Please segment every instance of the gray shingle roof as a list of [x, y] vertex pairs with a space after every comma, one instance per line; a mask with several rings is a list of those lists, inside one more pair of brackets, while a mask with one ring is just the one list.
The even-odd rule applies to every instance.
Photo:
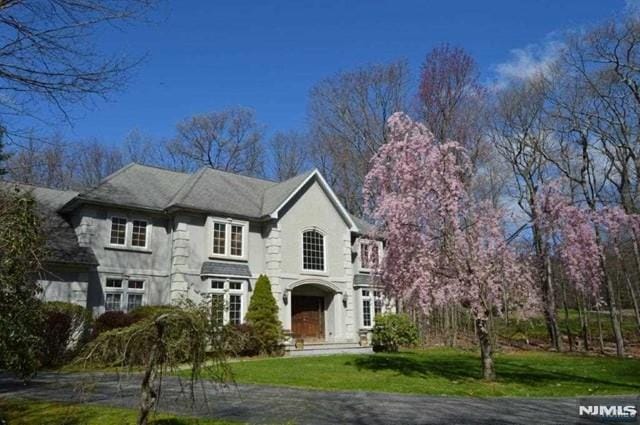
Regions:
[[189, 208], [199, 210], [220, 212], [258, 218], [262, 216], [262, 202], [265, 191], [270, 188], [278, 185], [278, 183], [220, 171], [208, 167], [201, 169], [186, 182], [167, 206]]
[[175, 194], [189, 178], [189, 174], [171, 171], [164, 169], [132, 163], [106, 178], [96, 187], [80, 194], [80, 199], [134, 207], [140, 207], [160, 210], [164, 209]]
[[95, 256], [91, 248], [79, 246], [76, 233], [70, 223], [56, 211], [63, 205], [77, 196], [77, 192], [51, 189], [12, 183], [3, 183], [2, 186], [11, 190], [19, 189], [29, 192], [36, 201], [37, 212], [41, 220], [43, 234], [46, 238], [45, 243], [46, 257], [44, 262], [64, 263], [82, 265], [94, 265], [98, 264]]
[[236, 276], [251, 277], [251, 273], [247, 263], [238, 263], [218, 261], [206, 261], [202, 263], [201, 271], [201, 275], [214, 276]]
[[193, 174], [183, 173], [132, 163], [103, 180], [97, 187], [80, 194], [76, 200], [154, 209], [160, 211], [170, 208], [179, 208], [224, 213], [251, 218], [263, 218], [270, 214], [288, 198], [313, 171], [302, 174], [280, 183], [217, 170], [205, 166]]
[[[132, 163], [106, 178], [96, 187], [81, 194], [63, 207], [62, 211], [70, 211], [81, 202], [88, 202], [164, 211], [171, 209], [183, 209], [226, 214], [251, 219], [265, 219], [274, 212], [300, 187], [302, 183], [314, 174], [315, 170], [296, 176], [283, 182], [277, 182], [216, 170], [210, 167], [204, 167], [193, 174], [182, 173], [159, 168]], [[345, 221], [353, 221], [345, 212]]]

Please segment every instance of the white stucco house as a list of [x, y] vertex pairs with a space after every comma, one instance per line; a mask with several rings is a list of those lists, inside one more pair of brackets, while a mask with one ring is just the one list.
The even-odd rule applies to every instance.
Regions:
[[105, 179], [96, 187], [81, 193], [29, 187], [47, 219], [49, 253], [46, 276], [41, 280], [45, 299], [69, 301], [90, 307], [96, 315], [108, 310], [130, 310], [140, 305], [176, 303], [183, 296], [199, 301], [216, 297], [225, 301], [224, 322], [241, 323], [244, 319], [256, 279], [263, 273], [269, 277], [285, 331], [295, 339], [331, 343], [359, 343], [373, 326], [375, 314], [385, 309], [381, 291], [373, 285], [369, 259], [382, 254], [382, 242], [364, 239], [368, 224], [348, 213], [319, 172], [315, 170], [279, 183], [220, 171], [206, 167], [190, 174], [131, 163]]

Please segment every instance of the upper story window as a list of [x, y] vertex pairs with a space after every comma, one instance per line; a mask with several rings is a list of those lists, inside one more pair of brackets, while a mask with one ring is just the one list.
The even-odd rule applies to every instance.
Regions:
[[111, 217], [111, 228], [110, 243], [116, 245], [125, 245], [126, 237], [126, 229], [127, 219], [120, 217]]
[[246, 258], [246, 244], [248, 223], [231, 220], [226, 220], [212, 219], [211, 230], [211, 256], [243, 259]]
[[132, 220], [132, 232], [131, 245], [137, 247], [146, 247], [147, 243], [147, 228], [148, 224], [147, 221], [141, 220]]
[[313, 271], [325, 271], [324, 235], [316, 230], [309, 230], [304, 232], [303, 233], [303, 269]]
[[373, 270], [377, 269], [380, 265], [381, 260], [382, 256], [382, 242], [373, 240], [361, 240], [359, 246], [360, 270]]
[[138, 249], [147, 248], [148, 242], [148, 236], [150, 225], [148, 221], [139, 219], [130, 220], [125, 217], [119, 216], [111, 216], [110, 245], [114, 246], [138, 248]]

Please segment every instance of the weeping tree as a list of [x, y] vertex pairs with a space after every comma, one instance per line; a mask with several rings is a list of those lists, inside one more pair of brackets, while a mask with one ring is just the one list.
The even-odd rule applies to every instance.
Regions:
[[524, 313], [534, 312], [538, 300], [529, 266], [508, 243], [509, 239], [503, 232], [503, 212], [487, 203], [474, 202], [464, 182], [464, 176], [469, 166], [465, 148], [456, 142], [439, 143], [423, 124], [414, 122], [404, 114], [394, 114], [389, 120], [389, 140], [373, 158], [370, 172], [365, 181], [365, 205], [379, 232], [385, 239], [387, 247], [381, 268], [383, 281], [390, 296], [428, 314], [438, 307], [455, 304], [468, 311], [473, 318], [481, 353], [483, 378], [487, 380], [495, 379], [491, 318], [512, 309]]
[[117, 329], [103, 333], [85, 349], [76, 362], [85, 366], [92, 365], [121, 368], [129, 372], [141, 367], [143, 371], [140, 387], [139, 413], [137, 423], [141, 425], [147, 424], [152, 410], [156, 406], [161, 394], [163, 376], [177, 370], [180, 365], [189, 365], [189, 376], [188, 387], [191, 400], [195, 401], [195, 384], [204, 377], [217, 382], [226, 382], [232, 377], [223, 349], [224, 343], [221, 331], [211, 320], [218, 315], [212, 314], [210, 303], [196, 304], [187, 300], [174, 309], [161, 311], [128, 327]]

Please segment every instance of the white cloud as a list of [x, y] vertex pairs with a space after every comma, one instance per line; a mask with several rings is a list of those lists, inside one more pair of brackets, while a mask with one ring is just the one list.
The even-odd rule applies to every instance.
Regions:
[[541, 44], [535, 44], [529, 45], [523, 48], [514, 49], [510, 51], [510, 59], [502, 63], [495, 65], [494, 70], [496, 82], [495, 83], [496, 88], [501, 88], [505, 86], [508, 81], [519, 80], [527, 80], [548, 70], [558, 57], [563, 46], [562, 42], [555, 40], [551, 40]]

